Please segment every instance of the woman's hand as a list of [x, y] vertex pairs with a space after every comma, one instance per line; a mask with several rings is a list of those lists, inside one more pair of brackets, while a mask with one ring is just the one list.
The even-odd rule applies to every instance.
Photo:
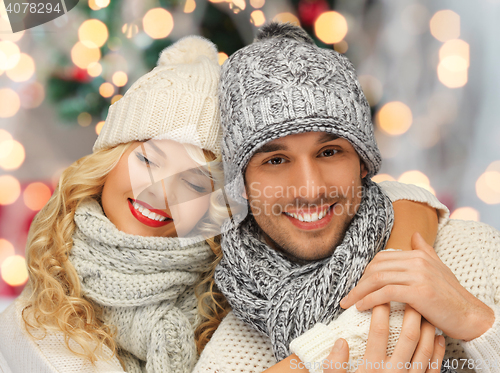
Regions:
[[435, 327], [421, 317], [421, 315], [408, 305], [406, 306], [402, 330], [394, 351], [391, 357], [387, 356], [386, 351], [389, 334], [389, 319], [390, 307], [388, 303], [374, 307], [371, 322], [366, 351], [363, 360], [349, 362], [349, 348], [347, 342], [342, 339], [338, 339], [323, 367], [329, 366], [323, 373], [346, 373], [349, 364], [356, 368], [356, 373], [380, 373], [384, 372], [399, 373], [439, 373], [445, 351], [445, 342], [443, 336], [435, 336]]
[[342, 308], [347, 308], [355, 304], [359, 311], [363, 311], [379, 305], [394, 301], [409, 304], [427, 320], [440, 329], [447, 335], [452, 338], [468, 341], [480, 336], [488, 330], [494, 323], [494, 311], [470, 293], [463, 287], [453, 273], [439, 258], [432, 247], [425, 242], [419, 234], [415, 233], [412, 237], [413, 251], [393, 252], [379, 252], [367, 267], [362, 277], [356, 286], [340, 304]]

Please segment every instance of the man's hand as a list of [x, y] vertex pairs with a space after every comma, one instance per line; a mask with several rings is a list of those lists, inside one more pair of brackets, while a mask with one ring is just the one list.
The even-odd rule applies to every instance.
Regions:
[[[366, 350], [363, 360], [350, 362], [357, 367], [356, 373], [388, 372], [395, 373], [407, 372], [412, 373], [439, 373], [445, 351], [445, 342], [443, 336], [435, 336], [435, 327], [425, 320], [414, 310], [410, 306], [406, 306], [401, 333], [391, 358], [386, 355], [389, 333], [389, 319], [390, 307], [387, 303], [373, 309]], [[347, 342], [340, 338], [336, 343], [326, 361], [328, 368], [324, 369], [324, 373], [345, 373], [349, 363], [349, 351]]]
[[410, 305], [431, 323], [440, 329], [447, 335], [453, 338], [469, 341], [480, 336], [492, 326], [494, 321], [494, 311], [467, 291], [459, 282], [452, 272], [439, 258], [432, 247], [427, 244], [417, 232], [412, 237], [412, 243], [413, 251], [394, 251], [378, 253], [366, 268], [365, 272], [355, 288], [340, 302], [341, 308], [348, 308], [355, 303], [358, 310], [363, 311], [379, 305], [394, 301], [406, 303]]

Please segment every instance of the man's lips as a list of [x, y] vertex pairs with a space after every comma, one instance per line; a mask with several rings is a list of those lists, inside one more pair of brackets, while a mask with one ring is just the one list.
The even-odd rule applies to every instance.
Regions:
[[[286, 213], [287, 211], [282, 214], [289, 220], [293, 225], [302, 230], [314, 230], [321, 229], [328, 225], [331, 220], [332, 220], [334, 213], [333, 214], [334, 207], [337, 203], [333, 203], [325, 212], [323, 207], [320, 209], [313, 209], [317, 212], [311, 214], [315, 220], [313, 221], [302, 221]], [[318, 219], [320, 215], [324, 210], [324, 216], [320, 219]], [[300, 216], [304, 218], [304, 213]], [[306, 217], [306, 220], [309, 220], [309, 217]], [[306, 211], [314, 211], [312, 209]], [[304, 210], [300, 210], [298, 211], [304, 212]], [[316, 214], [318, 216], [315, 216], [312, 214]]]
[[[158, 221], [145, 216], [140, 212], [134, 208], [133, 204], [132, 199], [128, 199], [128, 202], [129, 208], [133, 216], [141, 223], [154, 228], [161, 227], [171, 223], [173, 221], [168, 215], [163, 212], [163, 216], [167, 215], [166, 219], [162, 221]], [[150, 211], [157, 213], [154, 209]]]

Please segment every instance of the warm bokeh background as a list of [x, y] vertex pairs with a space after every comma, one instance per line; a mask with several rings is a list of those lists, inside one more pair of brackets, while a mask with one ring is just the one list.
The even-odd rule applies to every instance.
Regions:
[[109, 104], [118, 100], [135, 80], [153, 67], [161, 50], [183, 36], [199, 33], [217, 43], [221, 64], [231, 53], [252, 41], [258, 26], [274, 19], [301, 24], [321, 46], [345, 53], [355, 65], [374, 114], [377, 140], [384, 158], [381, 174], [375, 179], [394, 179], [423, 186], [437, 195], [452, 211], [455, 218], [482, 221], [500, 229], [500, 88], [500, 22], [500, 0], [457, 1], [453, 0], [249, 0], [80, 0], [76, 7], [60, 18], [24, 32], [12, 34], [3, 0], [0, 2], [0, 311], [22, 290], [27, 278], [24, 260], [26, 237], [31, 220], [51, 195], [61, 171], [77, 159], [89, 153], [106, 116]]

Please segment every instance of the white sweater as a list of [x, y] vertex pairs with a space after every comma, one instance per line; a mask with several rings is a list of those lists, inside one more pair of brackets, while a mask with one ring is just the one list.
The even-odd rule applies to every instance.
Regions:
[[[33, 339], [26, 332], [21, 314], [25, 304], [23, 294], [0, 315], [0, 373], [90, 373], [103, 372], [112, 373], [124, 371], [116, 357], [109, 361], [99, 361], [93, 366], [88, 360], [78, 357], [67, 348], [62, 333], [49, 333], [42, 339]], [[71, 347], [78, 352], [79, 346], [70, 340]]]
[[[450, 268], [464, 288], [495, 311], [495, 321], [492, 327], [480, 337], [468, 342], [456, 340], [446, 336], [446, 356], [457, 360], [451, 364], [458, 364], [457, 372], [482, 372], [487, 373], [500, 372], [500, 233], [486, 224], [448, 219], [448, 211], [435, 199], [420, 190], [409, 186], [402, 188], [393, 188], [393, 183], [381, 183], [392, 201], [403, 198], [423, 202], [440, 209], [440, 215], [438, 233], [434, 248], [441, 260]], [[238, 319], [231, 311], [222, 322], [205, 348], [195, 368], [194, 373], [224, 373], [228, 372], [237, 373], [261, 372], [276, 363], [269, 338], [259, 333]], [[350, 349], [350, 360], [355, 360], [354, 356], [363, 357], [366, 343], [359, 343], [368, 336], [371, 311], [359, 312], [354, 306], [347, 310], [336, 320], [329, 325], [317, 324], [309, 331], [292, 342], [291, 350], [296, 353], [312, 372], [321, 372], [319, 363], [328, 355], [336, 339], [341, 336], [345, 338], [354, 349]], [[396, 342], [400, 327], [393, 327], [392, 319], [398, 319], [402, 322], [401, 312], [392, 312], [391, 317], [391, 339]], [[463, 361], [459, 359], [472, 359], [471, 364], [475, 370], [467, 368], [468, 362], [462, 370]], [[297, 367], [298, 360], [290, 366]]]

